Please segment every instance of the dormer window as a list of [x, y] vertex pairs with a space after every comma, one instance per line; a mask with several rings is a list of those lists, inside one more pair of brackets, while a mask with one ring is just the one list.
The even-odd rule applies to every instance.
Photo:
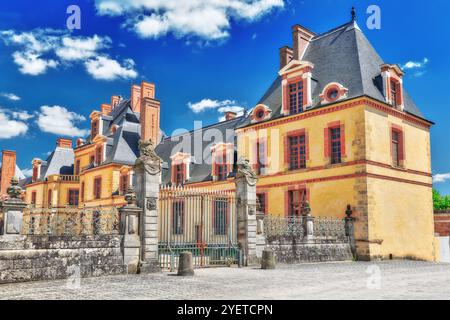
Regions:
[[103, 162], [103, 147], [99, 146], [101, 147], [97, 147], [96, 152], [96, 164], [99, 165]]
[[217, 180], [219, 181], [223, 181], [227, 179], [228, 173], [228, 169], [226, 155], [225, 153], [216, 158], [215, 166], [216, 166], [215, 172], [217, 173]]
[[234, 145], [231, 143], [220, 143], [212, 147], [212, 171], [213, 181], [223, 181], [227, 180], [229, 174], [232, 170], [233, 163], [234, 159]]
[[402, 70], [396, 65], [391, 65], [385, 64], [381, 66], [381, 74], [383, 81], [383, 92], [385, 96], [387, 103], [391, 105], [396, 109], [403, 110], [404, 106], [403, 95], [403, 88], [402, 79], [404, 74]]
[[300, 113], [312, 106], [312, 92], [311, 88], [312, 74], [312, 70], [314, 66], [312, 63], [306, 61], [292, 60], [292, 61], [281, 70], [280, 69], [279, 75], [283, 78], [282, 83], [283, 91], [282, 106], [282, 113], [285, 115], [291, 115]]
[[91, 138], [95, 138], [98, 134], [98, 120], [94, 120], [93, 122], [92, 120], [91, 129]]
[[320, 95], [321, 103], [323, 104], [327, 104], [335, 102], [339, 100], [341, 100], [347, 97], [348, 89], [339, 83], [335, 82], [334, 82], [327, 84]]
[[254, 123], [269, 119], [272, 111], [270, 108], [263, 104], [258, 104], [253, 110], [251, 115], [252, 123]]
[[179, 152], [177, 153], [171, 157], [172, 163], [172, 173], [171, 178], [172, 184], [177, 185], [183, 185], [188, 179], [189, 181], [189, 167], [191, 160], [190, 154], [184, 153]]
[[303, 98], [304, 94], [303, 90], [304, 88], [303, 83], [303, 79], [299, 80], [289, 84], [289, 113], [290, 115], [299, 113], [303, 111]]

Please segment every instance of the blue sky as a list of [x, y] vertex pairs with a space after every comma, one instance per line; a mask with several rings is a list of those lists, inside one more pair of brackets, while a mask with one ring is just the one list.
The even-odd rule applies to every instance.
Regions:
[[[130, 84], [146, 80], [156, 83], [157, 98], [162, 102], [162, 128], [167, 134], [178, 128], [192, 128], [194, 120], [202, 120], [205, 124], [216, 122], [220, 116], [219, 107], [252, 108], [275, 77], [278, 70], [278, 49], [284, 45], [291, 45], [291, 25], [299, 23], [318, 33], [323, 32], [349, 21], [351, 6], [356, 6], [358, 24], [385, 61], [411, 67], [407, 69], [404, 84], [426, 117], [436, 123], [432, 130], [432, 162], [434, 174], [444, 174], [434, 186], [443, 193], [450, 193], [450, 143], [448, 137], [448, 125], [450, 118], [447, 101], [450, 61], [450, 24], [444, 14], [450, 11], [450, 2], [446, 0], [425, 1], [277, 0], [225, 0], [218, 6], [216, 1], [204, 1], [201, 7], [193, 5], [197, 1], [140, 1], [149, 3], [145, 10], [132, 5], [137, 1], [121, 0], [41, 0], [37, 6], [35, 1], [16, 0], [0, 2], [0, 149], [17, 150], [19, 167], [30, 168], [32, 157], [46, 158], [46, 153], [52, 150], [58, 137], [82, 135], [89, 126], [87, 119], [91, 111], [109, 100], [112, 93], [128, 97]], [[81, 10], [81, 30], [68, 31], [66, 21], [69, 16], [66, 12], [68, 5], [78, 5]], [[368, 6], [374, 4], [381, 8], [381, 30], [369, 30], [366, 25]], [[212, 107], [196, 114], [191, 108]], [[174, 9], [170, 3], [183, 3]]]

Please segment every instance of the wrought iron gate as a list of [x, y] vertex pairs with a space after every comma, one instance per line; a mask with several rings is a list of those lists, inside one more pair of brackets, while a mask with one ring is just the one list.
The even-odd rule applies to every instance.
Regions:
[[215, 191], [200, 189], [187, 189], [179, 187], [163, 187], [160, 191], [159, 239], [159, 263], [162, 268], [173, 270], [178, 267], [178, 260], [180, 252], [189, 251], [193, 256], [194, 266], [200, 267], [237, 264], [239, 259], [239, 250], [237, 244], [237, 217], [235, 205], [235, 193], [227, 191]]

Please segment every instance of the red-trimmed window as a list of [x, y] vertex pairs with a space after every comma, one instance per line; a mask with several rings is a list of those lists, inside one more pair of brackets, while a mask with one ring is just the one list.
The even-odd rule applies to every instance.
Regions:
[[228, 203], [227, 199], [216, 199], [213, 203], [213, 226], [214, 234], [217, 235], [227, 235], [228, 223]]
[[31, 195], [31, 204], [35, 205], [36, 203], [36, 198], [37, 196], [36, 191], [33, 191]]
[[266, 143], [262, 141], [258, 141], [256, 144], [256, 161], [255, 168], [256, 174], [260, 175], [264, 173], [264, 168], [265, 170], [267, 162], [266, 149]]
[[174, 165], [174, 182], [176, 185], [180, 185], [184, 184], [185, 180], [185, 164], [181, 163], [182, 164]]
[[125, 195], [129, 186], [129, 178], [128, 174], [122, 174], [120, 178], [120, 185], [119, 190], [120, 188], [120, 193], [121, 195]]
[[97, 147], [96, 152], [96, 161], [97, 165], [100, 165], [103, 161], [103, 147]]
[[330, 142], [331, 160], [331, 164], [337, 164], [342, 162], [342, 155], [341, 142], [342, 144], [341, 137], [341, 129], [340, 127], [336, 127], [334, 128], [330, 128]]
[[303, 81], [302, 79], [299, 81], [294, 82], [288, 84], [289, 104], [289, 114], [295, 114], [299, 113], [303, 111], [303, 100], [304, 90]]
[[75, 167], [75, 171], [74, 173], [75, 175], [79, 175], [80, 173], [80, 160], [77, 160], [76, 163]]
[[101, 190], [102, 178], [100, 177], [98, 177], [94, 179], [94, 189], [93, 191], [94, 195], [94, 199], [100, 199], [101, 197]]
[[267, 214], [267, 204], [266, 193], [257, 193], [258, 207], [258, 209], [259, 211], [265, 213], [263, 214]]
[[330, 123], [324, 131], [325, 157], [329, 157], [331, 164], [337, 164], [342, 163], [342, 159], [345, 155], [345, 125], [338, 122]]
[[391, 101], [393, 106], [396, 107], [398, 106], [398, 99], [399, 95], [398, 89], [399, 91], [399, 86], [397, 82], [393, 80], [392, 79], [390, 83], [390, 87]]
[[85, 184], [83, 181], [81, 184], [81, 194], [80, 196], [81, 202], [84, 202], [85, 188]]
[[289, 170], [294, 170], [306, 168], [307, 150], [306, 133], [301, 133], [303, 134], [293, 135], [288, 137], [288, 152]]
[[391, 131], [391, 150], [392, 162], [393, 166], [399, 167], [402, 166], [404, 158], [404, 135], [402, 130], [398, 128], [392, 128]]
[[69, 189], [68, 194], [68, 204], [71, 206], [77, 206], [79, 201], [79, 190], [77, 189]]
[[95, 138], [98, 134], [98, 120], [94, 120], [93, 122], [92, 120], [91, 129], [91, 139]]
[[47, 201], [48, 207], [51, 207], [52, 205], [52, 191], [50, 188], [48, 191], [47, 197]]
[[226, 153], [224, 153], [222, 154], [216, 158], [215, 167], [215, 171], [217, 175], [217, 179], [218, 181], [222, 181], [226, 180], [228, 175], [228, 171], [227, 158]]
[[296, 217], [296, 218], [301, 216], [301, 210], [303, 202], [307, 200], [306, 190], [305, 189], [301, 189], [299, 190], [292, 190], [288, 191], [288, 216], [291, 217]]
[[173, 234], [176, 235], [180, 235], [184, 234], [185, 209], [184, 202], [183, 200], [175, 200], [172, 205], [172, 226]]
[[90, 158], [90, 163], [91, 165], [95, 163], [95, 155], [91, 155]]

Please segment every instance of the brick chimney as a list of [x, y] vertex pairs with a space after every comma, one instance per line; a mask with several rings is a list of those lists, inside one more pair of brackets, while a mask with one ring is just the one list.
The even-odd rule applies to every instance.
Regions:
[[137, 85], [132, 85], [131, 90], [131, 107], [134, 112], [140, 113], [141, 104], [140, 100], [141, 94], [141, 87]]
[[115, 95], [111, 97], [111, 108], [114, 109], [119, 103], [121, 99], [121, 97], [116, 95]]
[[63, 138], [59, 138], [56, 143], [57, 145], [57, 147], [63, 148], [67, 148], [72, 149], [72, 140], [70, 139]]
[[155, 99], [155, 85], [146, 82], [142, 82], [141, 87], [141, 112], [140, 116], [141, 128], [141, 139], [146, 141], [151, 139], [156, 146], [159, 143], [160, 121], [160, 102]]
[[101, 111], [103, 115], [109, 115], [109, 114], [112, 110], [112, 109], [111, 105], [106, 104], [102, 104], [101, 107]]
[[227, 111], [226, 113], [225, 111], [225, 117], [226, 121], [231, 120], [236, 118], [237, 114], [236, 112]]
[[299, 25], [295, 25], [292, 27], [293, 41], [293, 59], [298, 60], [302, 60], [304, 54], [308, 45], [311, 40], [316, 34], [304, 27]]
[[280, 53], [280, 70], [282, 69], [292, 60], [293, 56], [293, 49], [287, 46], [285, 46], [279, 49]]
[[16, 153], [15, 151], [11, 151], [3, 150], [2, 153], [2, 160], [0, 176], [0, 196], [5, 195], [7, 191], [7, 189], [10, 185], [11, 179], [15, 176], [16, 160]]

